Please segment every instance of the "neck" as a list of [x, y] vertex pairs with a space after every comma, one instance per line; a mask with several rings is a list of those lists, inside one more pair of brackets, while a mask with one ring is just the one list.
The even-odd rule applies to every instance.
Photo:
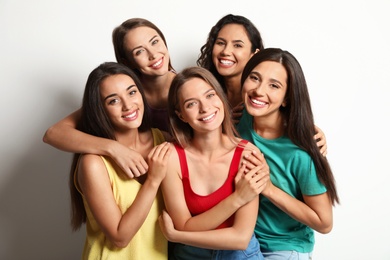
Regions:
[[253, 128], [257, 134], [264, 138], [269, 139], [275, 139], [280, 137], [284, 135], [285, 126], [284, 125], [284, 121], [285, 121], [283, 117], [280, 113], [276, 113], [278, 114], [267, 116], [262, 116], [254, 117], [253, 120]]
[[149, 105], [154, 108], [166, 108], [168, 104], [167, 102], [169, 90], [170, 86], [175, 75], [173, 72], [169, 71], [169, 72], [161, 76], [142, 76], [141, 80], [145, 93]]
[[192, 152], [210, 157], [210, 158], [213, 157], [216, 152], [220, 152], [222, 147], [225, 147], [229, 138], [226, 135], [222, 134], [222, 128], [218, 128], [220, 129], [211, 132], [205, 133], [194, 133], [194, 136], [190, 143], [189, 147], [188, 145], [188, 150]]
[[227, 94], [227, 98], [232, 108], [236, 107], [238, 105], [242, 102], [241, 91], [240, 78], [238, 77], [225, 77], [225, 86]]

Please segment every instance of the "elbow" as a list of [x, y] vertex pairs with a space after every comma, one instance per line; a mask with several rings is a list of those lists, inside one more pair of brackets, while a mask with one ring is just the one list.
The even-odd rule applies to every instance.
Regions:
[[126, 239], [111, 239], [111, 243], [117, 248], [123, 248], [127, 247], [130, 242], [130, 240]]
[[318, 232], [322, 234], [326, 234], [330, 233], [333, 227], [333, 223], [325, 223], [325, 224], [315, 229]]
[[43, 142], [49, 144], [50, 144], [50, 140], [51, 132], [52, 131], [51, 127], [48, 129], [47, 129], [42, 139]]
[[247, 249], [252, 237], [252, 235], [248, 236], [240, 235], [237, 236], [237, 242], [236, 240], [235, 245], [236, 248], [232, 249], [234, 250], [245, 250]]

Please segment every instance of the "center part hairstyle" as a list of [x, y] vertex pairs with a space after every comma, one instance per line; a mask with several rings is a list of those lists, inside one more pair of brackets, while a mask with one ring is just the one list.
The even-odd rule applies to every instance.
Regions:
[[308, 89], [303, 71], [297, 59], [290, 52], [277, 48], [268, 48], [254, 54], [246, 65], [242, 74], [241, 83], [241, 88], [252, 71], [259, 63], [266, 61], [271, 61], [279, 63], [284, 67], [287, 73], [287, 90], [285, 98], [286, 106], [279, 109], [283, 115], [286, 124], [285, 133], [290, 140], [310, 155], [316, 168], [318, 177], [328, 190], [330, 196], [333, 203], [339, 201], [336, 189], [335, 180], [329, 164], [326, 158], [320, 152], [313, 137], [315, 134], [315, 126]]
[[229, 104], [221, 86], [214, 76], [206, 69], [199, 67], [188, 67], [176, 75], [170, 87], [168, 98], [168, 107], [169, 119], [172, 133], [177, 142], [183, 147], [186, 147], [193, 137], [194, 133], [192, 128], [189, 124], [182, 121], [176, 113], [176, 111], [180, 112], [179, 94], [182, 86], [188, 81], [194, 78], [198, 78], [206, 82], [216, 91], [216, 93], [223, 103], [224, 115], [224, 119], [222, 123], [222, 132], [228, 136], [231, 140], [235, 142], [238, 135], [232, 120], [232, 116]]
[[[124, 44], [124, 39], [127, 33], [131, 30], [140, 27], [148, 27], [155, 30], [162, 39], [167, 49], [168, 47], [165, 37], [161, 30], [154, 24], [148, 20], [141, 18], [132, 18], [125, 21], [114, 29], [112, 35], [112, 39], [116, 58], [117, 62], [125, 65], [134, 70], [140, 77], [141, 73], [136, 67], [136, 66], [129, 55], [131, 55]], [[173, 70], [170, 59], [169, 61], [168, 69]]]
[[[104, 102], [100, 94], [100, 86], [103, 80], [110, 76], [122, 74], [131, 77], [136, 85], [141, 95], [145, 107], [141, 125], [138, 129], [140, 132], [150, 130], [150, 113], [143, 89], [140, 81], [135, 73], [125, 65], [114, 62], [107, 62], [100, 65], [90, 73], [86, 83], [81, 110], [81, 117], [76, 128], [81, 131], [99, 137], [115, 140], [115, 130], [108, 116], [104, 107]], [[78, 230], [82, 224], [86, 222], [86, 214], [81, 194], [77, 190], [74, 183], [74, 174], [80, 154], [74, 154], [69, 177], [69, 185], [71, 197], [71, 225], [74, 230]]]
[[212, 54], [213, 48], [217, 38], [220, 31], [225, 25], [232, 24], [237, 24], [243, 26], [251, 43], [251, 52], [254, 53], [256, 49], [260, 50], [260, 51], [264, 49], [263, 41], [261, 35], [259, 31], [253, 23], [247, 18], [243, 16], [238, 15], [228, 14], [220, 19], [211, 29], [208, 36], [206, 43], [202, 46], [200, 50], [201, 52], [197, 61], [197, 65], [207, 69], [215, 76], [224, 89], [224, 81], [222, 76], [218, 72], [213, 62], [212, 58]]

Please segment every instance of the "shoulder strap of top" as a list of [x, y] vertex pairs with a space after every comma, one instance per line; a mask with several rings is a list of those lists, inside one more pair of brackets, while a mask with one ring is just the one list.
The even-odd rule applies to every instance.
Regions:
[[180, 163], [181, 171], [182, 175], [182, 179], [187, 178], [188, 178], [188, 167], [185, 153], [184, 149], [179, 145], [180, 144], [174, 143], [174, 147], [175, 147], [178, 154], [179, 159]]
[[242, 153], [244, 149], [244, 148], [248, 142], [247, 140], [243, 139], [238, 143], [238, 144], [236, 147], [231, 164], [230, 169], [230, 173], [228, 174], [236, 174], [238, 170], [239, 166], [239, 161], [240, 163]]

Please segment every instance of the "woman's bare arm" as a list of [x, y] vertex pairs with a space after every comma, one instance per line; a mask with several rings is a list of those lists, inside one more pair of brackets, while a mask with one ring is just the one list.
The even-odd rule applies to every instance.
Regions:
[[77, 123], [81, 116], [81, 110], [77, 110], [50, 127], [45, 133], [43, 137], [44, 142], [60, 150], [75, 153], [86, 153], [104, 155], [111, 157], [124, 171], [130, 178], [137, 177], [147, 172], [148, 166], [142, 155], [135, 151], [130, 149], [116, 141], [87, 134], [76, 129]]

